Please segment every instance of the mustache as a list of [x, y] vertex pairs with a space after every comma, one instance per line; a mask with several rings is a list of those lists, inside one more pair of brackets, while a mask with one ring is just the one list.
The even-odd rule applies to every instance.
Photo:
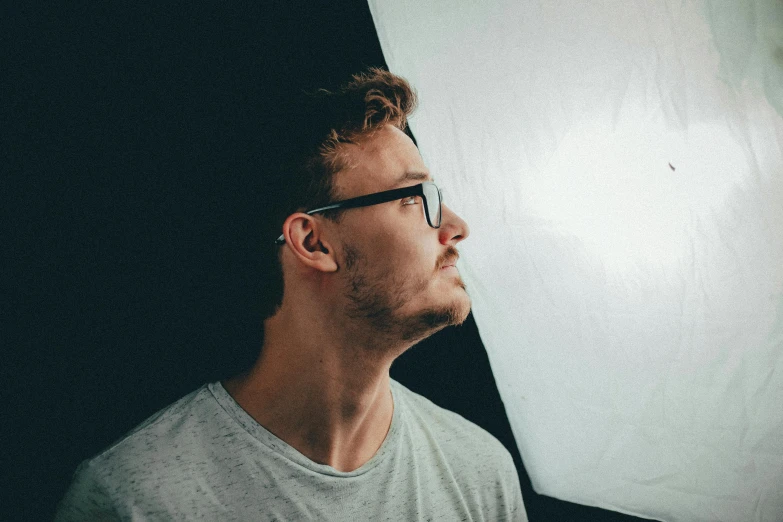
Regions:
[[459, 253], [457, 249], [453, 246], [449, 246], [445, 252], [438, 258], [437, 267], [438, 270], [444, 266], [454, 264], [459, 258]]

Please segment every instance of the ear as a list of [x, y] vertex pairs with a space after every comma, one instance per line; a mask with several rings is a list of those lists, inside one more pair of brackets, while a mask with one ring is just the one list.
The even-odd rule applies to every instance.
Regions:
[[317, 220], [307, 214], [299, 212], [291, 215], [286, 219], [283, 225], [283, 232], [285, 239], [285, 244], [299, 261], [312, 269], [324, 272], [337, 272], [337, 264], [334, 258], [334, 250], [324, 235], [324, 229]]

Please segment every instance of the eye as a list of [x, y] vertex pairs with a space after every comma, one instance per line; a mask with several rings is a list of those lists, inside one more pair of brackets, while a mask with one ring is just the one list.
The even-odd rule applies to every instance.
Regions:
[[408, 196], [410, 197], [403, 198], [401, 201], [402, 205], [414, 205], [418, 204], [419, 200], [419, 196]]

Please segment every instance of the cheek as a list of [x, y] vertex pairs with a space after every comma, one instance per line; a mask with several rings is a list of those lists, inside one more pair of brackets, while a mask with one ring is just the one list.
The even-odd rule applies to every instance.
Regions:
[[380, 270], [380, 275], [385, 275], [394, 279], [400, 284], [404, 284], [410, 282], [420, 283], [425, 267], [420, 258], [421, 253], [407, 245], [403, 244], [387, 244], [389, 248], [385, 248], [377, 252], [378, 256], [376, 265]]
[[434, 271], [437, 260], [437, 253], [436, 249], [428, 247], [423, 241], [408, 236], [406, 237], [398, 237], [388, 243], [391, 248], [384, 253], [389, 262], [394, 264], [393, 268], [400, 271], [405, 271], [409, 272], [411, 277], [419, 278], [423, 274], [430, 276]]
[[358, 249], [364, 253], [364, 257], [370, 270], [380, 276], [393, 276], [394, 279], [409, 278], [419, 285], [434, 274], [439, 254], [439, 243], [436, 238], [426, 237], [426, 231], [411, 230], [407, 223], [396, 222], [384, 224], [382, 220], [375, 220], [372, 226], [362, 228], [354, 235]]

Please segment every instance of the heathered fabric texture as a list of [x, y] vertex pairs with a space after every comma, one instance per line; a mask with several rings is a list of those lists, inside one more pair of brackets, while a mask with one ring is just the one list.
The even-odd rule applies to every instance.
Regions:
[[390, 432], [374, 457], [354, 472], [340, 472], [329, 466], [315, 463], [261, 426], [238, 405], [219, 382], [207, 384], [149, 418], [101, 454], [79, 465], [69, 490], [58, 508], [57, 521], [88, 520], [199, 520], [219, 521], [240, 520], [268, 521], [325, 520], [350, 521], [478, 520], [495, 522], [527, 520], [515, 467], [508, 451], [487, 432], [458, 415], [441, 408], [392, 380], [391, 385], [394, 409]]

